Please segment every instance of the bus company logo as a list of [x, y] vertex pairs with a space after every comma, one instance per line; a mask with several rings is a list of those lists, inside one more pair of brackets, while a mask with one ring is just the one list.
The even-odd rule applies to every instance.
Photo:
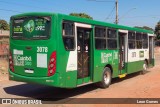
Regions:
[[33, 20], [29, 20], [25, 25], [24, 27], [26, 31], [30, 32], [30, 33], [34, 31], [35, 27], [35, 24]]
[[16, 58], [18, 60], [31, 61], [32, 61], [31, 55], [30, 57], [17, 55]]
[[114, 52], [113, 54], [115, 55], [113, 55], [114, 57], [112, 58], [117, 59], [118, 59], [118, 52]]
[[110, 57], [112, 57], [112, 54], [110, 53], [101, 53], [101, 63], [107, 63], [108, 62]]
[[14, 64], [18, 66], [31, 65], [32, 63], [31, 64], [32, 60], [31, 55], [30, 57], [26, 56], [14, 55]]

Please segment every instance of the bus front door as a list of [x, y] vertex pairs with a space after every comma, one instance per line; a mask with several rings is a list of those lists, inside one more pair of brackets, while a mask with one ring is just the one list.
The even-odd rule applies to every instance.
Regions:
[[127, 70], [126, 71], [126, 66], [125, 62], [126, 58], [125, 60], [127, 53], [127, 48], [126, 39], [127, 33], [125, 33], [119, 32], [119, 77], [125, 77]]
[[79, 84], [85, 83], [86, 82], [82, 79], [90, 76], [90, 72], [88, 71], [90, 71], [89, 66], [90, 68], [90, 31], [91, 33], [90, 29], [86, 28], [83, 28], [77, 27], [77, 65], [78, 71], [77, 76], [80, 81], [81, 79], [81, 82]]

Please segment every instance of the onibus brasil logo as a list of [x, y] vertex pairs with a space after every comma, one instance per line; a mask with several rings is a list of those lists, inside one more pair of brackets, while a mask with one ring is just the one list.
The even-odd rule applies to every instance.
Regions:
[[29, 20], [27, 24], [26, 22], [26, 25], [24, 27], [26, 31], [30, 32], [30, 33], [34, 31], [35, 25], [33, 20]]

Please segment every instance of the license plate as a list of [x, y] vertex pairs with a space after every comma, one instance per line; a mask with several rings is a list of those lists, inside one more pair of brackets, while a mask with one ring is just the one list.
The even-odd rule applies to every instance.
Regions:
[[34, 73], [34, 71], [32, 70], [25, 70], [26, 73]]

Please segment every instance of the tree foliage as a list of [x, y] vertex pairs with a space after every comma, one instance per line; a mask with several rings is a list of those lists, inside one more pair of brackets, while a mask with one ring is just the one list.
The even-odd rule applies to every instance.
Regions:
[[155, 29], [156, 39], [160, 40], [160, 20], [155, 27]]
[[70, 13], [69, 15], [78, 17], [85, 18], [93, 20], [93, 18], [89, 15], [85, 13]]
[[155, 31], [153, 29], [147, 26], [139, 27], [141, 26], [135, 26], [135, 28], [138, 28], [148, 30]]
[[0, 20], [0, 30], [9, 30], [9, 24], [4, 20]]

